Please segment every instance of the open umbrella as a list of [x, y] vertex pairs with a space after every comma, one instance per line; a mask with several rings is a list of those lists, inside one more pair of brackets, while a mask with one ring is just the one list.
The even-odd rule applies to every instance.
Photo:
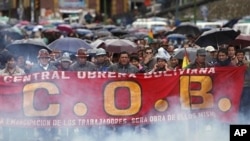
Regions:
[[167, 37], [166, 37], [170, 44], [171, 43], [174, 45], [179, 45], [183, 44], [183, 43], [186, 38], [186, 36], [182, 34], [177, 33], [174, 33], [167, 35]]
[[236, 39], [231, 42], [230, 43], [230, 44], [235, 45], [237, 45], [241, 47], [242, 48], [244, 48], [250, 46], [250, 35], [245, 35], [241, 34], [235, 38]]
[[72, 29], [71, 25], [65, 24], [61, 24], [57, 26], [57, 29], [61, 31], [62, 32], [70, 33], [73, 32], [73, 27]]
[[91, 33], [92, 33], [92, 31], [88, 29], [84, 29], [78, 28], [80, 29], [76, 29], [76, 33], [80, 35], [85, 35]]
[[128, 38], [134, 38], [136, 40], [142, 40], [148, 37], [148, 33], [144, 32], [136, 32], [134, 33], [130, 33], [123, 36], [120, 38], [125, 38], [123, 39]]
[[198, 45], [202, 47], [208, 46], [210, 45], [216, 47], [223, 44], [227, 44], [235, 39], [240, 33], [230, 28], [226, 27], [224, 28], [218, 28], [212, 29], [201, 34], [195, 42]]
[[23, 56], [30, 59], [30, 61], [35, 62], [37, 58], [38, 51], [41, 49], [45, 49], [49, 51], [49, 52], [53, 51], [42, 41], [44, 40], [38, 39], [25, 39], [23, 40], [17, 40], [12, 43], [8, 45], [7, 46], [6, 48], [9, 52], [14, 54], [18, 56]]
[[118, 37], [114, 36], [104, 36], [106, 37], [101, 37], [97, 39], [98, 41], [98, 39], [101, 40], [106, 41], [104, 40], [113, 39], [120, 39]]
[[178, 39], [182, 40], [186, 39], [186, 36], [182, 34], [177, 33], [173, 33], [166, 36], [168, 37], [165, 37], [169, 40], [178, 40]]
[[199, 36], [201, 33], [200, 28], [195, 25], [191, 23], [181, 23], [180, 25], [176, 27], [173, 31], [175, 33], [183, 34], [184, 35], [188, 35]]
[[92, 47], [93, 48], [98, 48], [102, 46], [103, 45], [105, 45], [105, 41], [103, 40], [98, 39], [94, 41], [90, 44]]
[[129, 53], [133, 53], [138, 51], [137, 45], [133, 42], [129, 40], [123, 39], [111, 39], [107, 40], [103, 43], [105, 43], [105, 48], [108, 52], [119, 53], [123, 51], [127, 51]]
[[57, 39], [48, 45], [49, 48], [56, 50], [65, 51], [73, 53], [76, 53], [78, 49], [82, 47], [87, 49], [91, 49], [92, 47], [85, 41], [79, 38], [69, 37], [65, 37], [67, 38], [61, 38]]
[[109, 31], [111, 32], [113, 36], [119, 36], [117, 37], [122, 36], [128, 34], [128, 31], [123, 30], [125, 29], [120, 28], [116, 28]]
[[98, 37], [112, 36], [112, 33], [107, 30], [100, 29], [102, 30], [97, 30], [93, 31], [94, 35]]
[[185, 51], [185, 49], [185, 48], [181, 48], [176, 50], [175, 49], [174, 56], [175, 57], [179, 59], [183, 59], [183, 58], [185, 55], [185, 53], [186, 52], [187, 50], [188, 57], [191, 62], [193, 62], [195, 60], [196, 56], [197, 49], [195, 48], [186, 48], [186, 50], [186, 51]]

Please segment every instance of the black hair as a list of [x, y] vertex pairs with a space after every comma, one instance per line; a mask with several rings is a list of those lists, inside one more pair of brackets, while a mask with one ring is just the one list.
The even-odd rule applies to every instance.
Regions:
[[130, 54], [128, 52], [124, 51], [123, 51], [119, 53], [119, 57], [123, 54], [127, 54], [129, 58], [130, 56]]
[[241, 49], [237, 49], [235, 54], [239, 53], [243, 53], [244, 56], [245, 54], [245, 50]]
[[6, 61], [11, 61], [9, 60], [14, 59], [16, 62], [17, 60], [17, 56], [12, 54], [7, 54], [6, 59]]
[[139, 57], [137, 55], [133, 55], [130, 57], [130, 61], [135, 60], [139, 62]]
[[228, 53], [227, 49], [223, 48], [222, 48], [218, 50], [217, 57], [217, 59], [220, 52], [226, 54], [228, 57]]

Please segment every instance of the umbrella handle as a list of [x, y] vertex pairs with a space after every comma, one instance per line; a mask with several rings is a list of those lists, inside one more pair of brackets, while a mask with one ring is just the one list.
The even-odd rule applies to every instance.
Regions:
[[114, 53], [112, 51], [110, 55], [109, 56], [109, 60], [111, 64], [112, 62]]

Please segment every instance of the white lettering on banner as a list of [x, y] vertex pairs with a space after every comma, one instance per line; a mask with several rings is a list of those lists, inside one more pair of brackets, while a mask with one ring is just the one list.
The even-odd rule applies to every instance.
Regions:
[[[12, 83], [29, 82], [33, 80], [58, 80], [60, 79], [65, 80], [70, 79], [70, 76], [67, 76], [66, 72], [62, 71], [52, 71], [54, 72], [49, 72], [33, 73], [28, 75], [16, 76], [4, 76], [3, 80], [4, 80], [5, 83]], [[151, 78], [168, 77], [180, 75], [189, 74], [214, 74], [215, 72], [215, 68], [211, 67], [211, 68], [193, 69], [194, 70], [188, 69], [180, 69], [172, 71], [163, 71], [151, 73], [144, 73], [144, 78]], [[78, 71], [77, 74], [77, 78], [80, 79], [86, 79], [105, 78], [135, 78], [137, 77], [136, 74], [109, 72], [96, 72], [98, 71], [92, 72]]]
[[108, 118], [106, 119], [78, 119], [78, 124], [79, 126], [88, 125], [114, 125], [121, 124], [125, 124], [127, 123], [127, 119], [125, 118]]
[[35, 120], [29, 119], [9, 119], [9, 118], [5, 120], [5, 125], [10, 126], [30, 126], [45, 127], [50, 127], [52, 125], [50, 120], [34, 119]]
[[206, 74], [213, 74], [215, 73], [215, 69], [214, 67], [210, 67], [210, 68], [193, 69], [181, 69], [170, 71], [162, 71], [150, 73], [144, 73], [144, 78], [154, 78], [165, 77], [178, 76], [176, 75], [195, 74], [203, 75]]
[[157, 123], [156, 122], [177, 121], [183, 121], [193, 119], [200, 119], [204, 118], [215, 117], [216, 113], [212, 111], [205, 111], [207, 112], [187, 113], [178, 113], [162, 115], [156, 115], [146, 116], [127, 118], [96, 118], [76, 119], [53, 119], [49, 120], [37, 119], [24, 119], [4, 118], [0, 119], [0, 125], [3, 126], [18, 126], [29, 127], [33, 126], [40, 127], [66, 127], [83, 126], [114, 125], [121, 125], [129, 123], [134, 124]]
[[33, 74], [18, 76], [4, 76], [3, 80], [4, 80], [5, 83], [16, 83], [25, 82], [29, 82], [33, 80], [57, 80], [61, 79], [65, 80], [70, 79], [70, 77], [66, 75], [64, 71], [54, 71], [50, 73], [50, 72], [33, 73]]

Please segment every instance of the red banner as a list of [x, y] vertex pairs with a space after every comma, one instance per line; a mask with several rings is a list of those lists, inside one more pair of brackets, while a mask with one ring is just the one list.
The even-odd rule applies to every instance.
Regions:
[[237, 116], [244, 78], [245, 67], [229, 67], [225, 68], [217, 68], [191, 69], [162, 72], [147, 74], [123, 74], [111, 72], [66, 72], [60, 71], [36, 73], [23, 76], [3, 76], [0, 80], [0, 125], [4, 126], [39, 127], [52, 127], [75, 126], [141, 124], [148, 123], [195, 119], [199, 118], [211, 118], [233, 123], [237, 120]]

